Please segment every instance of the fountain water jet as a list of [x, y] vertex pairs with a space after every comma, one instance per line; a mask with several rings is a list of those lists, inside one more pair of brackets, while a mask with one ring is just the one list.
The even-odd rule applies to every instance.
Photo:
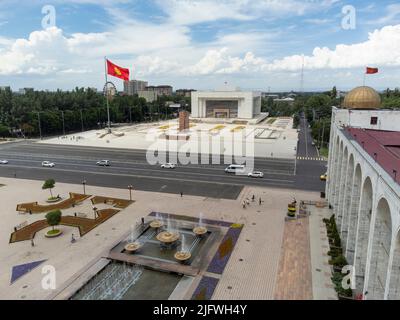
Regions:
[[183, 262], [188, 260], [191, 258], [191, 254], [187, 248], [186, 247], [185, 235], [182, 235], [181, 246], [181, 250], [175, 253], [174, 257], [179, 261]]
[[203, 224], [203, 215], [200, 211], [199, 218], [199, 222], [197, 227], [193, 228], [193, 234], [194, 232], [197, 236], [201, 236], [207, 233], [207, 229]]

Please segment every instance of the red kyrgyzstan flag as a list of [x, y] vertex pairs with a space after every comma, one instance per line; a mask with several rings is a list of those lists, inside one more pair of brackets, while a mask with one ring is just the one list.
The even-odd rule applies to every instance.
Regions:
[[121, 79], [127, 81], [129, 81], [129, 69], [120, 67], [116, 65], [107, 59], [107, 74]]
[[373, 74], [378, 73], [378, 68], [374, 68], [368, 67], [366, 69], [366, 74]]

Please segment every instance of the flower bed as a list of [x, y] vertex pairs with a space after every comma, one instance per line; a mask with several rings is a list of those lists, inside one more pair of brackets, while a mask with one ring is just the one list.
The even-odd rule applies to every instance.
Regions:
[[227, 264], [239, 237], [243, 227], [243, 225], [239, 224], [232, 224], [222, 241], [207, 270], [209, 272], [220, 274], [222, 274]]
[[194, 300], [209, 300], [211, 299], [219, 280], [216, 278], [211, 277], [203, 276], [198, 286], [194, 292], [191, 299]]

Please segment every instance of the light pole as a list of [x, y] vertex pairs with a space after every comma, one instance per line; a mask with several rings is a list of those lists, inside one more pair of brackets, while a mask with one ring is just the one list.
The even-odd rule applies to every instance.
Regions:
[[97, 213], [96, 215], [97, 208], [93, 206], [93, 209], [92, 207], [94, 214], [94, 219], [98, 218], [97, 217]]
[[84, 131], [83, 116], [82, 109], [80, 109], [81, 120], [81, 124], [82, 132]]
[[61, 111], [62, 117], [63, 132], [63, 136], [65, 136], [65, 124], [64, 115], [64, 111]]
[[128, 187], [130, 195], [130, 201], [132, 201], [132, 192], [133, 186], [132, 185], [128, 185]]
[[86, 180], [84, 180], [82, 181], [83, 187], [84, 195], [86, 195], [86, 189], [85, 188], [86, 184]]
[[40, 140], [42, 140], [41, 124], [40, 117], [40, 112], [37, 112], [38, 118], [38, 124], [39, 130]]

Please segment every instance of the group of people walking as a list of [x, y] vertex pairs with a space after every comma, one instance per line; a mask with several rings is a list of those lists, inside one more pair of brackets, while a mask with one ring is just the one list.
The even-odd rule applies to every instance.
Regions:
[[[248, 206], [250, 206], [250, 200], [247, 196], [242, 202], [243, 209], [244, 209]], [[255, 196], [253, 193], [251, 200], [252, 199], [251, 203], [252, 202], [255, 202]], [[258, 200], [259, 205], [261, 205], [263, 201], [260, 196], [259, 198], [259, 202]]]

